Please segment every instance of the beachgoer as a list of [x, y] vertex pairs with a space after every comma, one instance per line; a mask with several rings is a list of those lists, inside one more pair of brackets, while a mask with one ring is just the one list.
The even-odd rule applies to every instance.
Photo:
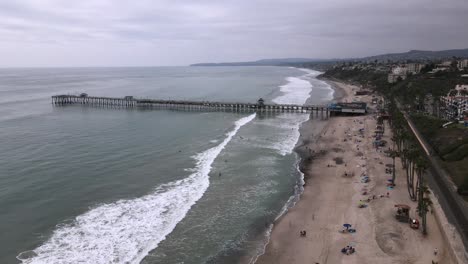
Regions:
[[434, 250], [434, 255], [437, 255], [438, 253], [438, 249], [436, 247]]

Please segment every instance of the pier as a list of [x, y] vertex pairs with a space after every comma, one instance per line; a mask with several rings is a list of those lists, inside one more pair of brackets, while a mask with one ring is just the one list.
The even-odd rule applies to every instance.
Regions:
[[[57, 106], [76, 105], [85, 105], [101, 107], [132, 108], [160, 108], [189, 110], [205, 110], [234, 111], [286, 112], [309, 113], [314, 112], [318, 115], [319, 113], [328, 117], [332, 113], [348, 113], [345, 108], [341, 107], [321, 105], [305, 105], [283, 104], [266, 104], [261, 97], [256, 103], [224, 102], [202, 101], [178, 100], [139, 99], [130, 96], [126, 96], [122, 98], [104, 97], [93, 97], [84, 93], [80, 95], [58, 95], [52, 96], [52, 104]], [[361, 113], [356, 110], [351, 109], [353, 113]], [[356, 107], [351, 105], [349, 107]]]

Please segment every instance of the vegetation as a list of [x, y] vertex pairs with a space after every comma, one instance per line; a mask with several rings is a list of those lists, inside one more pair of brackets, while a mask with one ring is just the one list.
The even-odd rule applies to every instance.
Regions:
[[430, 198], [426, 195], [430, 193], [430, 192], [427, 186], [425, 185], [424, 184], [421, 188], [422, 197], [420, 205], [418, 209], [419, 212], [421, 217], [422, 217], [422, 232], [425, 236], [427, 233], [427, 214], [429, 210], [429, 207], [431, 207], [433, 203], [432, 202]]
[[[425, 183], [425, 176], [428, 166], [428, 162], [419, 145], [417, 144], [413, 134], [411, 133], [407, 123], [403, 115], [397, 107], [394, 98], [389, 98], [390, 103], [388, 109], [391, 117], [390, 124], [392, 128], [393, 134], [394, 149], [389, 153], [393, 160], [398, 156], [401, 157], [403, 166], [406, 172], [407, 188], [411, 200], [416, 201], [418, 205], [417, 208], [419, 215], [422, 219], [422, 224], [423, 234], [427, 234], [427, 226], [426, 215], [432, 203], [427, 195], [428, 189]], [[393, 177], [393, 183], [395, 179], [395, 174]]]
[[441, 160], [442, 166], [448, 171], [456, 185], [463, 190], [468, 188], [468, 129], [456, 125], [445, 128], [441, 126], [445, 121], [432, 117], [420, 114], [414, 114], [411, 118], [421, 133], [437, 153]]
[[342, 70], [341, 68], [337, 68], [331, 69], [327, 71], [323, 74], [323, 77], [340, 79], [359, 84], [365, 87], [379, 87], [379, 89], [391, 88], [387, 81], [387, 73], [383, 72], [377, 72], [369, 69], [367, 70], [363, 70], [356, 67], [349, 70]]
[[325, 72], [322, 76], [328, 78], [333, 78], [361, 85], [362, 87], [374, 89], [385, 96], [390, 97], [394, 97], [406, 107], [415, 112], [424, 110], [425, 106], [424, 102], [429, 94], [432, 98], [434, 111], [440, 107], [439, 101], [440, 97], [444, 96], [458, 84], [468, 84], [468, 78], [462, 78], [460, 75], [467, 72], [461, 72], [454, 68], [449, 71], [440, 71], [433, 74], [426, 74], [436, 66], [433, 64], [428, 64], [421, 70], [422, 74], [409, 75], [405, 80], [401, 80], [392, 84], [388, 83], [387, 78], [388, 73], [374, 70], [383, 65], [376, 62], [370, 64], [366, 64], [360, 68], [345, 63], [340, 67], [331, 68]]

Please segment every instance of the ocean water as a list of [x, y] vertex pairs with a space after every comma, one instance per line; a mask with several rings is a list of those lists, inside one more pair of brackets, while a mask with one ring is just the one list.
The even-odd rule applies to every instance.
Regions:
[[319, 104], [331, 101], [333, 92], [327, 84], [316, 79], [318, 72], [284, 67], [155, 67], [149, 68], [5, 69], [0, 70], [0, 263], [235, 263], [241, 259], [253, 259], [261, 253], [271, 224], [294, 200], [300, 190], [302, 175], [297, 169], [298, 158], [293, 149], [299, 137], [299, 125], [310, 118], [308, 114], [286, 113], [265, 113], [193, 112], [168, 110], [114, 109], [76, 106], [54, 107], [50, 102], [50, 95], [87, 93], [98, 96], [132, 96], [144, 98], [185, 99], [254, 102], [260, 97], [271, 103]]

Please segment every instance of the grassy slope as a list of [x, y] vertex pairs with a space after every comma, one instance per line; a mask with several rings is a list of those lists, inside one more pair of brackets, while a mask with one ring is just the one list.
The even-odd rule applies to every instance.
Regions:
[[442, 164], [451, 175], [454, 181], [459, 187], [468, 188], [468, 128], [466, 128], [456, 125], [446, 128], [441, 128], [441, 124], [445, 121], [424, 115], [413, 115], [412, 118], [415, 124], [423, 135], [437, 152], [442, 161]]

